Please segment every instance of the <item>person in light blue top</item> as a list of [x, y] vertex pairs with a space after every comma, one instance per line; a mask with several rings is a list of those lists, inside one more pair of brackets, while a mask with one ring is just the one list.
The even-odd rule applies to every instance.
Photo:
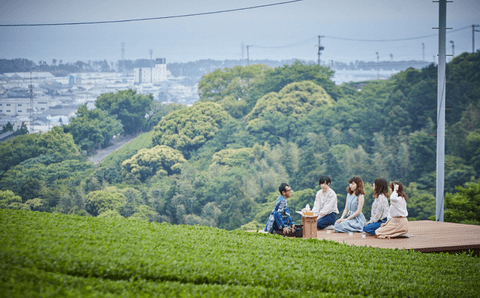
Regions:
[[364, 203], [364, 183], [360, 177], [354, 177], [349, 180], [349, 185], [347, 188], [348, 193], [345, 207], [341, 218], [337, 220], [334, 226], [334, 230], [341, 233], [354, 232], [362, 232], [366, 221], [364, 214], [363, 215], [362, 210]]

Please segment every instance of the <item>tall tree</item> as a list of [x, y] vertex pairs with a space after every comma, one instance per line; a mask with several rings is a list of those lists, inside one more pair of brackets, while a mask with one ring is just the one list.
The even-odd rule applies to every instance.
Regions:
[[155, 129], [153, 140], [154, 144], [159, 145], [166, 145], [179, 150], [187, 157], [199, 148], [207, 141], [213, 138], [220, 128], [231, 118], [221, 106], [212, 102], [199, 102], [188, 108], [176, 111], [168, 115], [159, 122]]
[[258, 99], [271, 92], [278, 92], [290, 83], [306, 81], [311, 81], [322, 87], [335, 100], [344, 95], [342, 88], [338, 87], [331, 79], [335, 72], [328, 67], [319, 66], [312, 64], [306, 64], [297, 60], [291, 65], [286, 65], [272, 69], [268, 69], [265, 73], [263, 79], [258, 82], [253, 90], [249, 94], [247, 101], [250, 107], [254, 107]]
[[3, 191], [0, 190], [0, 208], [5, 209], [11, 204], [14, 203], [22, 203], [22, 198], [19, 196], [15, 195], [15, 193], [9, 190]]
[[147, 123], [147, 129], [149, 130], [156, 126], [161, 119], [172, 112], [183, 109], [188, 107], [186, 105], [180, 104], [171, 103], [167, 105], [165, 105], [159, 102], [154, 102], [154, 107], [152, 113], [148, 118]]
[[466, 139], [466, 143], [467, 159], [474, 168], [477, 173], [477, 175], [480, 175], [480, 129], [469, 133]]
[[[332, 106], [334, 101], [326, 91], [321, 87], [312, 82], [304, 81], [289, 84], [277, 93], [272, 92], [259, 99], [253, 109], [244, 119], [247, 124], [247, 130], [261, 139], [275, 143], [279, 142], [281, 137], [292, 141], [298, 134], [298, 127], [302, 125], [299, 120], [307, 115], [313, 109], [324, 106]], [[273, 138], [268, 138], [270, 134]]]
[[12, 124], [10, 123], [12, 122], [7, 122], [7, 124], [3, 126], [2, 127], [1, 133], [9, 132], [9, 131], [13, 132], [14, 130], [14, 128]]
[[126, 201], [125, 196], [117, 191], [116, 187], [110, 187], [108, 189], [90, 192], [86, 197], [86, 211], [90, 213], [91, 215], [96, 216], [106, 211], [111, 210], [119, 212], [124, 205]]
[[128, 89], [130, 90], [119, 91], [116, 93], [111, 93], [101, 94], [95, 102], [96, 107], [108, 112], [110, 114], [117, 117], [121, 122], [124, 130], [126, 134], [134, 134], [146, 128], [146, 114], [150, 111], [153, 100], [153, 94], [145, 95], [137, 94], [136, 90]]
[[220, 102], [227, 96], [231, 95], [237, 100], [245, 99], [249, 94], [249, 92], [263, 75], [268, 66], [259, 64], [247, 66], [246, 67], [238, 66], [231, 68], [218, 69], [202, 76], [198, 86], [200, 101], [209, 101]]
[[237, 66], [230, 68], [218, 69], [212, 72], [202, 76], [198, 86], [200, 101], [211, 101], [218, 102], [232, 116], [236, 118], [240, 118], [250, 111], [250, 109], [246, 101], [250, 93], [255, 87], [258, 82], [263, 78], [265, 72], [269, 67], [261, 64], [246, 66], [247, 67]]
[[449, 102], [454, 103], [453, 109], [448, 111], [447, 116], [448, 116], [447, 121], [454, 122], [461, 121], [463, 111], [467, 111], [470, 105], [478, 105], [480, 101], [480, 52], [476, 51], [475, 53], [469, 53], [465, 52], [455, 57], [447, 66], [447, 88], [446, 86], [447, 108]]
[[420, 131], [413, 133], [410, 137], [411, 159], [412, 168], [411, 173], [410, 181], [415, 181], [423, 175], [435, 171], [436, 165], [435, 161], [436, 155], [436, 141], [434, 137], [430, 136], [424, 131]]
[[19, 135], [24, 135], [29, 133], [29, 131], [25, 123], [26, 122], [22, 122], [20, 129], [16, 131], [16, 134]]
[[39, 152], [40, 154], [53, 155], [59, 155], [66, 159], [76, 156], [80, 156], [80, 152], [78, 147], [75, 143], [71, 134], [68, 134], [64, 132], [63, 128], [57, 126], [53, 128], [48, 132], [40, 136], [37, 143]]
[[38, 139], [40, 138], [40, 134], [29, 134], [25, 135], [17, 136], [12, 139], [5, 142], [0, 142], [0, 179], [7, 170], [17, 165], [26, 160], [40, 155], [37, 144]]
[[97, 108], [89, 111], [85, 103], [79, 107], [77, 111], [77, 116], [71, 120], [67, 126], [64, 126], [64, 131], [71, 134], [76, 144], [83, 150], [90, 150], [98, 146], [106, 147], [113, 136], [123, 132], [120, 122], [103, 110]]
[[180, 172], [180, 165], [186, 161], [181, 152], [177, 150], [164, 145], [156, 146], [151, 149], [142, 149], [135, 155], [131, 158], [123, 162], [122, 165], [125, 174], [130, 173], [142, 182], [154, 175], [159, 174], [166, 175]]
[[480, 225], [480, 183], [471, 183], [464, 187], [458, 186], [457, 188], [458, 192], [454, 195], [447, 193], [445, 196], [445, 220], [451, 222], [470, 224]]

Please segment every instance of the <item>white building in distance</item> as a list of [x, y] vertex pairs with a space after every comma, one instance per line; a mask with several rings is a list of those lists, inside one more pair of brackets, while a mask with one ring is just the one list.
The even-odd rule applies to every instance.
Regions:
[[138, 68], [134, 68], [134, 84], [147, 83], [153, 83], [151, 84], [162, 82], [167, 80], [167, 76], [166, 59], [164, 58], [156, 58], [154, 67]]
[[2, 77], [0, 77], [0, 79], [7, 81], [23, 81], [32, 79], [37, 80], [54, 80], [55, 78], [56, 77], [49, 72], [41, 72], [33, 71], [31, 72], [22, 72], [8, 73], [4, 73]]
[[[0, 118], [3, 116], [26, 116], [30, 115], [31, 110], [30, 103], [30, 99], [26, 98], [0, 98]], [[50, 98], [46, 97], [39, 98], [33, 98], [34, 109], [33, 113], [41, 113], [49, 108], [49, 104]]]

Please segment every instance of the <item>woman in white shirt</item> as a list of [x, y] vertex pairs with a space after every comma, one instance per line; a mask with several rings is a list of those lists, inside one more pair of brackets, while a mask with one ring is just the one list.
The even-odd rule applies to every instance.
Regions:
[[374, 180], [373, 186], [374, 192], [373, 197], [375, 198], [372, 204], [371, 217], [369, 221], [365, 223], [363, 231], [371, 235], [375, 235], [375, 231], [384, 223], [387, 221], [389, 207], [387, 198], [389, 197], [388, 190], [388, 182], [384, 179], [379, 178]]
[[407, 218], [408, 214], [406, 203], [407, 199], [407, 195], [404, 193], [404, 189], [402, 183], [398, 182], [394, 182], [390, 184], [390, 186], [392, 192], [390, 196], [390, 201], [391, 205], [389, 209], [388, 219], [386, 223], [381, 225], [375, 232], [378, 238], [389, 238], [401, 236], [405, 235], [408, 231], [408, 222]]
[[317, 192], [316, 197], [314, 204], [313, 211], [314, 215], [318, 216], [317, 223], [317, 229], [321, 230], [329, 226], [334, 224], [336, 219], [336, 214], [339, 213], [337, 205], [337, 196], [335, 192], [330, 188], [331, 183], [331, 179], [327, 176], [322, 176], [319, 180], [319, 184], [322, 188]]

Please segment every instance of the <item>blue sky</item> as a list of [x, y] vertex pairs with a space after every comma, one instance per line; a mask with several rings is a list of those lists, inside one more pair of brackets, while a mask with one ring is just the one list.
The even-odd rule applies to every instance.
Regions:
[[[153, 57], [167, 58], [167, 62], [185, 62], [203, 59], [242, 59], [241, 45], [250, 45], [250, 59], [262, 59], [283, 60], [295, 58], [310, 61], [317, 61], [318, 35], [323, 35], [322, 44], [325, 48], [321, 60], [349, 62], [357, 60], [375, 61], [377, 51], [381, 60], [398, 60], [423, 59], [422, 43], [425, 43], [425, 60], [432, 62], [438, 51], [438, 40], [436, 36], [400, 42], [369, 42], [340, 40], [335, 38], [387, 40], [438, 34], [432, 27], [438, 27], [438, 4], [428, 0], [328, 0], [304, 0], [299, 2], [263, 8], [221, 14], [140, 22], [94, 25], [39, 27], [0, 27], [0, 58], [26, 58], [37, 62], [42, 59], [50, 64], [53, 58], [66, 62], [97, 60], [118, 61], [121, 57], [121, 43], [125, 41], [125, 59], [149, 59], [149, 50], [153, 49]], [[80, 22], [158, 17], [207, 12], [276, 3], [285, 0], [247, 0], [243, 1], [217, 0], [178, 0], [174, 1], [148, 0], [127, 1], [123, 0], [46, 0], [40, 1], [26, 0], [0, 1], [0, 24]], [[447, 27], [458, 29], [480, 23], [480, 0], [456, 0], [447, 6]], [[450, 40], [454, 42], [456, 55], [472, 49], [472, 28], [466, 29], [447, 34], [447, 55], [452, 51]], [[480, 49], [480, 31], [476, 36], [476, 49]], [[246, 49], [242, 56], [246, 59]]]

